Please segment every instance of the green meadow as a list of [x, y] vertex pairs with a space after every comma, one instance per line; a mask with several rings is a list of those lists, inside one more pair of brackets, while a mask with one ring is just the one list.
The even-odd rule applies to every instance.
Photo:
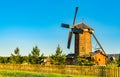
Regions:
[[94, 77], [92, 76], [87, 76], [73, 75], [64, 74], [50, 73], [43, 73], [35, 72], [21, 71], [5, 70], [0, 70], [0, 77]]

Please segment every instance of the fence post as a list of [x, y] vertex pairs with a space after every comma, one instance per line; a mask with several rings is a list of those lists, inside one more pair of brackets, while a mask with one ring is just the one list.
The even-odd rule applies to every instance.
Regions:
[[118, 77], [120, 77], [119, 74], [120, 76], [119, 71], [120, 73], [119, 68], [119, 66], [118, 69]]
[[114, 68], [114, 77], [115, 77], [115, 66]]

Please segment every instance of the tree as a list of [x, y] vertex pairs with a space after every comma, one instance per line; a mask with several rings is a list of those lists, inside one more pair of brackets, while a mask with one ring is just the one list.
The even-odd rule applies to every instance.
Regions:
[[20, 51], [18, 47], [14, 50], [15, 56], [20, 56]]
[[9, 61], [9, 57], [0, 57], [0, 63], [8, 63]]
[[29, 53], [29, 62], [32, 64], [41, 64], [44, 58], [44, 54], [43, 53], [40, 57], [40, 51], [36, 45], [34, 48], [33, 46], [33, 50], [32, 50], [30, 55]]
[[59, 44], [56, 49], [56, 53], [50, 56], [50, 57], [51, 64], [62, 65], [60, 64], [65, 64], [66, 58], [66, 57], [63, 53], [62, 55], [62, 51]]
[[119, 68], [120, 66], [120, 55], [119, 53], [118, 65]]
[[24, 64], [28, 64], [29, 62], [29, 57], [27, 56], [22, 56], [21, 58], [21, 62]]
[[10, 59], [10, 63], [18, 64], [23, 63], [21, 61], [21, 57], [19, 48], [18, 47], [14, 50], [14, 54], [11, 54]]
[[0, 63], [4, 63], [4, 58], [2, 57], [0, 57]]
[[89, 66], [93, 65], [94, 60], [90, 57], [92, 56], [79, 56], [77, 59], [77, 64], [83, 66]]

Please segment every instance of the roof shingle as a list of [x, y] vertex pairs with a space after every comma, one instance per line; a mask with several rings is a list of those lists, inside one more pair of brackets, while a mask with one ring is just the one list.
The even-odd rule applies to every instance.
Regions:
[[86, 29], [90, 29], [94, 30], [92, 28], [83, 23], [82, 23], [75, 25], [74, 28]]

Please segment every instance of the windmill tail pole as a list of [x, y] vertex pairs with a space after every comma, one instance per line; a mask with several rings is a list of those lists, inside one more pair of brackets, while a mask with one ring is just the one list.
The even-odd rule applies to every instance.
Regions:
[[95, 35], [93, 34], [92, 34], [94, 38], [98, 44], [100, 48], [101, 48], [104, 53], [105, 54], [106, 54], [103, 48], [100, 43], [97, 39]]

